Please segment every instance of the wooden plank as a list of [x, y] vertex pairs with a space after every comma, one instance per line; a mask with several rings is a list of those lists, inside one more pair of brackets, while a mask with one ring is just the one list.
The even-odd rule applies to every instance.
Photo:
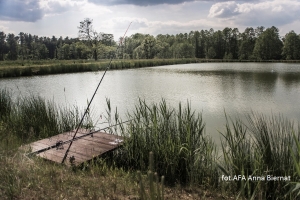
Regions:
[[[61, 163], [65, 154], [66, 150], [67, 149], [62, 150], [50, 149], [50, 150], [43, 152], [37, 155], [39, 156], [46, 159], [56, 162]], [[70, 164], [69, 160], [71, 156], [74, 156], [75, 158], [76, 163], [80, 164], [81, 163], [90, 159], [90, 157], [84, 155], [79, 153], [80, 152], [71, 152], [68, 156], [66, 162], [65, 160], [65, 164], [70, 165]]]
[[83, 137], [85, 138], [83, 138], [80, 140], [82, 144], [90, 144], [94, 146], [100, 146], [106, 149], [109, 149], [117, 147], [122, 143], [117, 144], [113, 144], [109, 142], [115, 142], [112, 140], [108, 142], [106, 142], [102, 140], [98, 140], [95, 138]]
[[[86, 136], [84, 136], [92, 131], [85, 129], [79, 129], [76, 137], [82, 137], [74, 140], [67, 156], [67, 160], [65, 162], [66, 165], [70, 165], [69, 160], [73, 155], [75, 159], [73, 164], [78, 165], [83, 162], [88, 161], [105, 153], [113, 150], [122, 145], [123, 137], [98, 131]], [[47, 150], [36, 155], [55, 162], [61, 163], [70, 144], [70, 142], [66, 143], [61, 146], [49, 149], [45, 149], [54, 146], [60, 141], [64, 142], [72, 140], [76, 130], [67, 132], [63, 133], [31, 143], [30, 146], [33, 152], [39, 151], [44, 149]]]

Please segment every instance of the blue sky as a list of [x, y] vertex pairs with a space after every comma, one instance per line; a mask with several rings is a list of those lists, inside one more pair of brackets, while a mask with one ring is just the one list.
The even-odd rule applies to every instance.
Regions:
[[189, 32], [192, 30], [198, 30], [207, 29], [222, 30], [226, 27], [234, 28], [238, 28], [240, 32], [244, 31], [246, 27], [254, 27], [261, 26], [268, 27], [275, 26], [279, 28], [281, 36], [293, 30], [300, 35], [300, 0], [251, 0], [245, 1], [205, 0], [107, 0], [0, 0], [0, 31], [17, 34], [21, 32], [29, 33], [40, 36], [62, 36], [77, 37], [79, 22], [85, 18], [89, 18], [93, 19], [94, 29], [99, 32], [110, 33], [114, 34], [115, 39], [123, 35], [130, 22], [133, 22], [127, 34], [128, 36], [137, 32], [142, 33], [155, 35], [160, 34], [172, 34]]

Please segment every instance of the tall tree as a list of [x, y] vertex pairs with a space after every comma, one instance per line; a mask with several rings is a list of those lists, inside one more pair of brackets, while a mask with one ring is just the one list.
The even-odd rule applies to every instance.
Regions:
[[23, 32], [21, 32], [19, 33], [20, 41], [20, 49], [21, 53], [20, 51], [22, 58], [22, 67], [24, 64], [24, 59], [26, 50], [25, 37]]
[[80, 22], [80, 26], [78, 27], [79, 31], [79, 38], [83, 40], [86, 40], [90, 46], [93, 52], [94, 59], [97, 60], [98, 58], [97, 56], [98, 52], [99, 34], [94, 30], [92, 25], [93, 21], [93, 20], [89, 18], [85, 18], [84, 20]]
[[282, 54], [285, 59], [289, 60], [296, 59], [300, 59], [300, 35], [297, 35], [294, 31], [290, 31], [290, 32], [286, 34], [284, 40], [284, 44]]
[[19, 38], [17, 36], [16, 38], [14, 34], [8, 34], [7, 41], [7, 42], [9, 49], [8, 55], [8, 59], [13, 60], [17, 60], [18, 56], [18, 42], [17, 42]]
[[222, 59], [224, 56], [224, 44], [223, 35], [222, 31], [218, 30], [219, 31], [214, 32], [212, 36], [212, 40], [214, 49], [216, 54], [214, 57], [214, 58], [218, 59]]
[[244, 60], [252, 59], [252, 55], [255, 44], [256, 37], [255, 36], [255, 30], [251, 27], [247, 27], [243, 33], [241, 34], [240, 38], [239, 53], [238, 55], [239, 59]]
[[144, 54], [146, 59], [150, 59], [154, 58], [156, 52], [155, 51], [155, 47], [154, 49], [156, 41], [154, 37], [149, 35], [143, 40], [142, 44], [142, 48], [144, 52]]
[[283, 46], [282, 42], [279, 37], [279, 29], [273, 26], [272, 27], [267, 29], [262, 33], [261, 33], [256, 41], [253, 54], [257, 58], [255, 59], [264, 60], [269, 60], [273, 59], [277, 60], [281, 58], [281, 51]]
[[4, 56], [6, 47], [6, 41], [5, 43], [6, 35], [4, 32], [0, 32], [0, 60], [4, 61], [2, 60], [4, 60]]

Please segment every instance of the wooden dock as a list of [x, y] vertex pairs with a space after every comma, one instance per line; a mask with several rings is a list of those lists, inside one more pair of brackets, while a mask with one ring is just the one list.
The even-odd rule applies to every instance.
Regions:
[[[85, 129], [79, 129], [73, 142], [70, 148], [64, 164], [69, 165], [73, 165], [77, 166], [84, 162], [91, 160], [96, 157], [98, 157], [107, 152], [112, 151], [121, 146], [123, 142], [123, 137], [98, 131], [93, 131]], [[53, 161], [59, 163], [61, 163], [70, 144], [72, 140], [75, 133], [75, 130], [63, 133], [44, 139], [29, 144], [32, 154], [36, 154], [36, 155], [45, 159]]]

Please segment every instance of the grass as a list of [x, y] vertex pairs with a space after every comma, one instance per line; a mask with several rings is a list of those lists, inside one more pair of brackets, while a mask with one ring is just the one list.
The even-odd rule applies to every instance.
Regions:
[[164, 175], [167, 183], [172, 184], [177, 182], [181, 184], [202, 184], [213, 185], [218, 179], [218, 175], [214, 163], [216, 160], [216, 155], [215, 146], [208, 136], [204, 133], [205, 126], [201, 115], [192, 111], [189, 104], [184, 108], [179, 104], [178, 110], [168, 107], [166, 101], [162, 100], [159, 104], [148, 104], [144, 101], [140, 100], [133, 113], [130, 113], [128, 118], [133, 119], [126, 128], [122, 128], [122, 135], [126, 138], [122, 153], [117, 159], [121, 165], [130, 167], [130, 169], [146, 171], [149, 164], [149, 151], [153, 152], [155, 159], [155, 170], [160, 176]]
[[[21, 59], [16, 61], [0, 61], [0, 78], [40, 75], [82, 72], [103, 70], [109, 65], [109, 60], [101, 60], [97, 61], [91, 60], [26, 60], [23, 66]], [[110, 69], [125, 69], [132, 68], [149, 67], [166, 65], [183, 64], [193, 63], [214, 62], [300, 62], [300, 61], [288, 61], [284, 60], [278, 61], [271, 60], [267, 61], [239, 60], [217, 59], [207, 59], [189, 58], [184, 59], [152, 59], [130, 60], [119, 60], [115, 59], [112, 63]]]
[[[269, 174], [277, 177], [282, 176], [290, 176], [292, 180], [296, 180], [300, 177], [295, 174], [295, 167], [289, 147], [295, 150], [296, 144], [292, 134], [295, 133], [295, 137], [299, 140], [300, 134], [299, 130], [296, 130], [291, 122], [281, 116], [275, 116], [267, 117], [263, 115], [251, 113], [248, 117], [248, 119], [245, 123], [239, 120], [233, 121], [227, 118], [226, 131], [222, 134], [223, 138], [222, 143], [222, 149], [224, 160], [220, 167], [225, 174], [238, 175], [243, 175], [247, 178], [250, 176], [261, 176], [266, 178]], [[239, 196], [249, 199], [285, 199], [289, 188], [286, 186], [288, 182], [282, 181], [252, 181], [246, 180], [244, 181], [238, 181], [230, 185], [230, 189], [237, 191]], [[287, 199], [292, 199], [292, 194]], [[299, 161], [299, 154], [296, 159]]]
[[[118, 127], [118, 131], [125, 137], [124, 146], [111, 156], [104, 157], [84, 164], [79, 168], [69, 168], [37, 158], [28, 158], [19, 147], [24, 144], [69, 130], [74, 129], [78, 123], [81, 115], [77, 108], [57, 108], [53, 102], [47, 102], [40, 97], [18, 98], [14, 102], [8, 90], [0, 90], [0, 199], [9, 199], [47, 198], [54, 199], [180, 199], [229, 199], [233, 197], [240, 199], [295, 199], [299, 192], [300, 132], [293, 124], [282, 116], [275, 116], [267, 117], [263, 115], [251, 113], [245, 122], [238, 119], [233, 120], [226, 116], [227, 122], [224, 131], [220, 132], [222, 139], [221, 154], [219, 154], [214, 143], [205, 132], [205, 124], [200, 113], [194, 112], [188, 102], [185, 107], [179, 104], [177, 108], [172, 108], [163, 100], [156, 104], [150, 104], [141, 99], [134, 110], [128, 113], [128, 118], [132, 119], [129, 124]], [[291, 176], [291, 182], [285, 181], [258, 181], [242, 180], [225, 182], [221, 180], [222, 175], [232, 176], [236, 175], [253, 176]], [[110, 104], [108, 100], [108, 118], [116, 122], [122, 122], [117, 113], [110, 115]], [[84, 122], [84, 126], [90, 126], [91, 122], [88, 117]]]
[[[29, 76], [38, 75], [58, 74], [63, 73], [69, 73], [82, 72], [104, 70], [109, 65], [109, 61], [107, 60], [94, 61], [88, 60], [68, 60], [70, 61], [64, 60], [61, 61], [57, 60], [47, 60], [43, 61], [28, 61], [23, 67], [20, 61], [6, 61], [0, 62], [0, 78], [11, 77]], [[178, 64], [183, 64], [199, 62], [195, 59], [152, 59], [150, 60], [114, 60], [111, 64], [110, 69], [122, 69], [135, 68], [156, 66]]]

